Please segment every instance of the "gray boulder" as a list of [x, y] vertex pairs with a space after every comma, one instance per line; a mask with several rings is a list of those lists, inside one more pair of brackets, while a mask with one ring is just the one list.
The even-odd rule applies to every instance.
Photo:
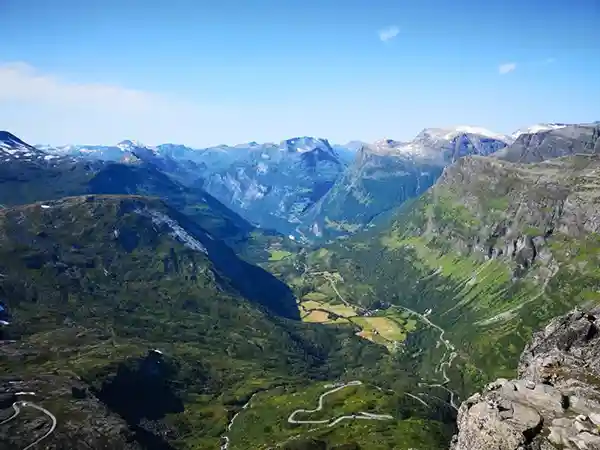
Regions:
[[593, 450], [600, 449], [600, 336], [598, 332], [600, 308], [595, 308], [585, 312], [577, 310], [565, 316], [555, 319], [540, 332], [536, 333], [522, 354], [518, 370], [520, 379], [510, 380], [500, 379], [488, 385], [482, 394], [476, 394], [461, 404], [458, 414], [458, 433], [453, 439], [450, 450]]

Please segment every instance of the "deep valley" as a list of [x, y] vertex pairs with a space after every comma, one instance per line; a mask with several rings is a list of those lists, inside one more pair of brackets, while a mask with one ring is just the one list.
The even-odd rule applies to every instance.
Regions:
[[[600, 406], [595, 346], [600, 283], [600, 124], [540, 125], [509, 137], [473, 127], [423, 129], [410, 143], [387, 140], [341, 146], [320, 138], [300, 137], [274, 143], [196, 149], [172, 143], [151, 147], [132, 140], [110, 145], [31, 146], [9, 132], [0, 132], [0, 442], [6, 449], [67, 448], [159, 450], [216, 449], [358, 450], [415, 449], [581, 450], [599, 448]], [[500, 437], [497, 441], [478, 435], [478, 425]]]

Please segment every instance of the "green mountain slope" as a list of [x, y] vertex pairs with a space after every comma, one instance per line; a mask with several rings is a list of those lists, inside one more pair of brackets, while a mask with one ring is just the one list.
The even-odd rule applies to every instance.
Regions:
[[336, 181], [330, 190], [304, 216], [306, 234], [312, 237], [337, 237], [358, 231], [378, 215], [422, 193], [429, 188], [441, 173], [443, 167], [435, 161], [415, 160], [392, 148], [384, 151], [364, 145], [357, 153], [356, 159]]
[[162, 198], [179, 211], [183, 212], [205, 229], [215, 238], [223, 240], [239, 254], [252, 261], [265, 261], [270, 257], [269, 247], [277, 248], [282, 246], [293, 249], [295, 245], [291, 241], [267, 230], [258, 230], [242, 218], [199, 187], [191, 187], [185, 186], [169, 176], [152, 164], [142, 162], [133, 157], [133, 162], [123, 163], [78, 160], [54, 157], [46, 160], [39, 151], [40, 157], [27, 159], [23, 158], [5, 161], [0, 164], [0, 207], [57, 199], [68, 196], [91, 194], [132, 195], [148, 195]]
[[[338, 274], [346, 300], [372, 308], [401, 305], [422, 313], [432, 309], [429, 320], [447, 331], [445, 337], [455, 346], [458, 356], [451, 366], [450, 386], [466, 394], [490, 377], [513, 375], [519, 355], [532, 332], [553, 317], [570, 309], [576, 304], [600, 301], [600, 219], [598, 215], [600, 199], [600, 158], [596, 155], [576, 155], [535, 164], [516, 164], [489, 157], [466, 157], [448, 168], [434, 187], [420, 198], [381, 219], [377, 226], [348, 240], [315, 252], [299, 255], [293, 263], [302, 269], [303, 276], [287, 262], [273, 263], [273, 270], [289, 281], [300, 292], [312, 289], [314, 282], [307, 274], [323, 271]], [[426, 378], [434, 371], [426, 352], [436, 352], [435, 341], [423, 341], [418, 332], [410, 334], [405, 343], [408, 352], [425, 349], [425, 353], [414, 367]]]
[[[353, 335], [353, 328], [316, 326], [271, 315], [268, 309], [289, 315], [288, 290], [267, 273], [238, 259], [222, 242], [160, 200], [134, 196], [105, 196], [90, 195], [9, 208], [0, 212], [0, 300], [8, 312], [7, 325], [0, 328], [0, 371], [21, 389], [37, 391], [36, 402], [58, 417], [57, 435], [49, 438], [46, 444], [77, 448], [83, 435], [92, 449], [111, 444], [111, 448], [194, 449], [217, 448], [233, 417], [255, 392], [261, 392], [255, 419], [236, 418], [245, 431], [230, 431], [231, 448], [249, 448], [235, 442], [250, 442], [251, 449], [277, 445], [307, 445], [293, 448], [333, 448], [344, 443], [359, 448], [408, 448], [421, 445], [442, 449], [452, 431], [452, 425], [444, 425], [452, 416], [439, 407], [424, 408], [403, 393], [418, 383], [410, 374], [401, 372], [384, 348], [371, 345]], [[338, 427], [322, 427], [308, 434], [309, 426], [287, 424], [285, 412], [294, 408], [312, 408], [322, 380], [379, 380], [394, 391], [386, 395], [372, 386], [345, 396], [347, 403], [337, 401], [330, 406], [332, 415], [367, 411], [394, 415], [389, 422], [342, 424]], [[15, 420], [5, 436], [20, 445], [29, 435], [23, 421]], [[124, 419], [133, 435], [114, 431], [123, 427]], [[76, 424], [84, 429], [78, 434], [71, 430]], [[277, 409], [284, 398], [286, 407], [278, 413]], [[290, 393], [283, 398], [276, 386]], [[92, 432], [110, 427], [115, 422], [110, 432]], [[105, 407], [111, 415], [95, 412]], [[303, 441], [314, 439], [319, 447]]]

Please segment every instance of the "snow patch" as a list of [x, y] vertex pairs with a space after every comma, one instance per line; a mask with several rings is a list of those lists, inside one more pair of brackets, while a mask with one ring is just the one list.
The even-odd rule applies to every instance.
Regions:
[[256, 168], [257, 173], [264, 174], [267, 172], [268, 168], [268, 166], [264, 163], [261, 162], [257, 164], [257, 170]]
[[501, 140], [505, 138], [505, 136], [491, 131], [484, 128], [465, 125], [462, 125], [446, 131], [448, 132], [443, 136], [445, 140], [446, 139], [451, 140], [457, 135], [462, 133], [475, 134], [495, 139]]
[[519, 138], [518, 137], [523, 134], [531, 134], [564, 128], [568, 125], [551, 123], [546, 124], [536, 124], [529, 127], [525, 129], [521, 129], [512, 134], [513, 139]]

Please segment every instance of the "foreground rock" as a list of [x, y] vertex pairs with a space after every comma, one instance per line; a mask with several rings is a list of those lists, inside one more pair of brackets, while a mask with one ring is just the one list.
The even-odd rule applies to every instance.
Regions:
[[600, 307], [585, 313], [578, 310], [554, 320], [542, 331], [535, 334], [531, 343], [522, 354], [518, 371], [520, 379], [514, 380], [500, 379], [488, 385], [482, 393], [475, 394], [461, 405], [458, 415], [459, 433], [453, 438], [451, 450], [543, 450], [560, 449], [593, 450], [600, 448]]

